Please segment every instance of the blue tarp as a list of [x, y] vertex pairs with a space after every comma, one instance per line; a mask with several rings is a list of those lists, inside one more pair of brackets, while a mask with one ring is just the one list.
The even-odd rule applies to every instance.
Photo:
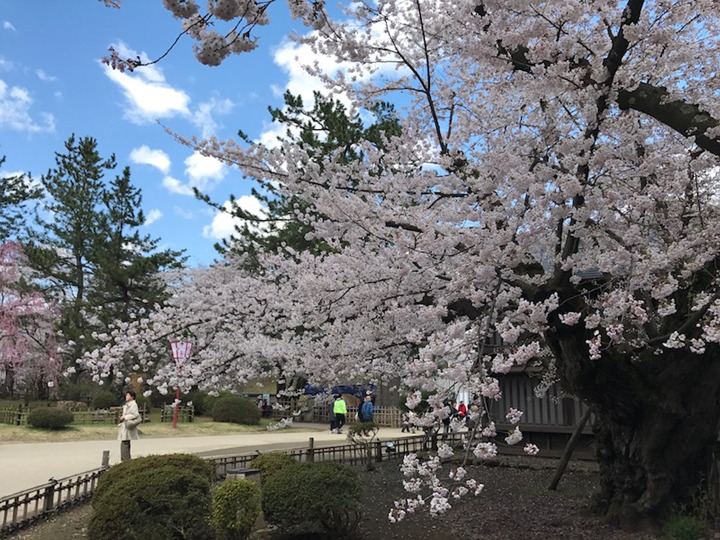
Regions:
[[340, 385], [333, 387], [329, 390], [326, 388], [317, 387], [306, 383], [304, 394], [309, 395], [313, 395], [330, 393], [334, 395], [340, 394], [357, 395], [357, 396], [364, 395], [369, 392], [374, 393], [376, 389], [376, 384], [354, 385]]

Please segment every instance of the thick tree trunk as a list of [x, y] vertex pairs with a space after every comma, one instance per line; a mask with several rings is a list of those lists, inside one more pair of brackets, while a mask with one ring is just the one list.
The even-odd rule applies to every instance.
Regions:
[[595, 416], [596, 447], [601, 473], [601, 500], [609, 518], [615, 525], [628, 526], [663, 517], [674, 503], [685, 501], [700, 488], [707, 468], [708, 458], [717, 440], [720, 415], [720, 359], [718, 347], [709, 345], [705, 353], [698, 355], [685, 350], [668, 349], [662, 355], [606, 352], [600, 360], [590, 360], [584, 331], [550, 337], [555, 351], [563, 387], [588, 403]]

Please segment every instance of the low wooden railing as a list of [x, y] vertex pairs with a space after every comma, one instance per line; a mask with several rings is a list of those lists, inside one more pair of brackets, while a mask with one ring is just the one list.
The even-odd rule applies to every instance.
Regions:
[[58, 480], [52, 479], [47, 483], [28, 490], [0, 498], [0, 538], [51, 514], [58, 511], [72, 506], [88, 499], [96, 488], [99, 477], [107, 469], [103, 467]]

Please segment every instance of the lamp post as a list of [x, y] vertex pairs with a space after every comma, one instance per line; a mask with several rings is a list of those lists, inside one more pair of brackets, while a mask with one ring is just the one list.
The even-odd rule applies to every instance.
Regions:
[[174, 341], [170, 342], [173, 360], [175, 361], [177, 369], [177, 385], [175, 405], [172, 427], [176, 428], [180, 398], [180, 379], [184, 363], [189, 358], [192, 347], [192, 343], [188, 341]]

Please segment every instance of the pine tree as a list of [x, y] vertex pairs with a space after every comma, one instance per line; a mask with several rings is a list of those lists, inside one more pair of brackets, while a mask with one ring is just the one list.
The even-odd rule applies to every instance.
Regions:
[[[312, 107], [308, 109], [301, 98], [286, 90], [284, 97], [284, 108], [268, 108], [274, 122], [278, 122], [286, 127], [286, 137], [307, 150], [314, 163], [320, 167], [327, 156], [334, 155], [337, 160], [344, 163], [363, 159], [363, 154], [359, 147], [361, 142], [368, 142], [378, 148], [382, 148], [386, 139], [400, 134], [400, 127], [392, 105], [381, 102], [374, 105], [370, 111], [374, 121], [367, 127], [358, 114], [351, 117], [343, 103], [315, 92]], [[196, 196], [220, 211], [228, 211], [241, 221], [234, 235], [215, 246], [220, 253], [243, 253], [246, 270], [259, 269], [258, 255], [262, 253], [279, 253], [288, 247], [297, 252], [308, 251], [318, 254], [328, 250], [327, 244], [321, 239], [309, 239], [308, 235], [314, 229], [310, 222], [319, 216], [310, 204], [296, 197], [287, 195], [277, 183], [256, 177], [259, 189], [253, 188], [251, 194], [260, 201], [266, 212], [260, 216], [240, 207], [234, 197], [230, 197], [230, 210], [221, 205], [211, 202], [207, 196], [196, 191]], [[347, 186], [352, 187], [353, 181], [350, 177]], [[239, 133], [246, 141], [248, 137]]]
[[[0, 177], [0, 242], [3, 242], [17, 233], [20, 228], [24, 216], [28, 213], [27, 204], [41, 197], [41, 190], [37, 187], [29, 184], [25, 175], [13, 175], [15, 176]], [[4, 156], [0, 158], [0, 166], [5, 162], [6, 158]]]
[[39, 286], [58, 301], [61, 312], [58, 322], [58, 328], [68, 343], [64, 360], [65, 367], [72, 365], [76, 359], [96, 347], [94, 332], [104, 332], [109, 322], [117, 319], [127, 320], [131, 315], [165, 300], [165, 285], [158, 275], [159, 271], [182, 264], [181, 253], [172, 251], [155, 251], [159, 241], [140, 234], [138, 230], [144, 220], [140, 205], [142, 200], [140, 190], [131, 185], [129, 167], [124, 169], [123, 174], [108, 183], [105, 176], [117, 167], [114, 154], [106, 159], [100, 156], [95, 138], [87, 137], [76, 139], [74, 135], [65, 142], [65, 153], [56, 153], [56, 166], [40, 179], [47, 196], [43, 203], [44, 214], [39, 216], [37, 229], [33, 233], [26, 250], [31, 266], [40, 274]]

